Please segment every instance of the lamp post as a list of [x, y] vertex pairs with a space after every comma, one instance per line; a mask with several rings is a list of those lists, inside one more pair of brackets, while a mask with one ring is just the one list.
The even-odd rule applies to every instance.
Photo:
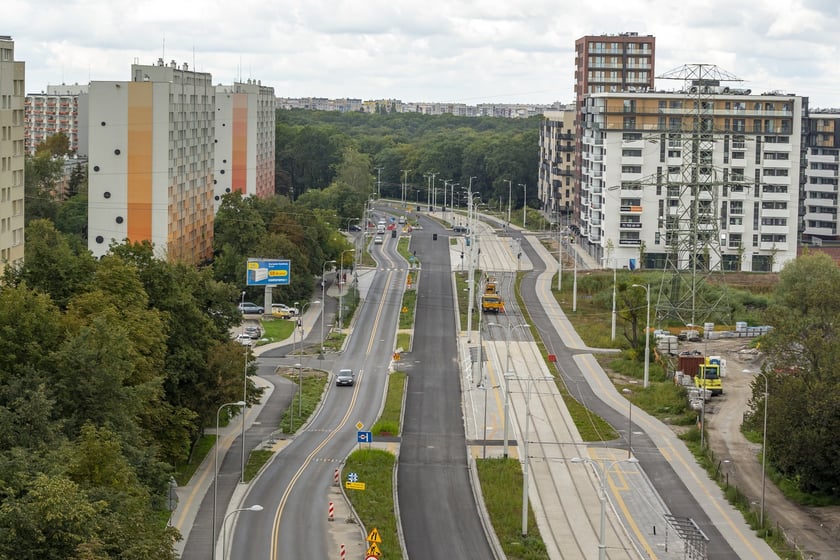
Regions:
[[377, 177], [377, 197], [381, 199], [381, 172], [384, 168], [385, 167], [379, 166], [375, 168], [377, 171], [378, 176]]
[[507, 221], [508, 225], [510, 224], [511, 214], [512, 189], [512, 180], [507, 180], [509, 187], [508, 207], [507, 214]]
[[[616, 336], [616, 285], [617, 281], [616, 272], [616, 263], [615, 259], [612, 259], [613, 263], [613, 280], [612, 303], [611, 326], [611, 340], [614, 341]], [[604, 261], [605, 266], [609, 266], [610, 259], [608, 256]]]
[[[322, 302], [326, 301], [325, 298], [325, 286], [326, 284], [324, 276], [325, 274], [325, 269], [328, 264], [334, 264], [337, 262], [334, 260], [324, 261], [322, 268], [321, 284], [322, 290]], [[324, 322], [325, 308], [322, 307], [321, 314], [321, 353], [323, 356], [324, 350]]]
[[649, 365], [650, 361], [649, 344], [650, 309], [650, 298], [649, 285], [632, 284], [632, 287], [637, 287], [645, 289], [646, 295], [646, 316], [645, 339], [645, 351], [644, 374], [644, 388], [647, 388], [649, 384]]
[[355, 249], [346, 249], [341, 252], [340, 257], [340, 265], [339, 269], [341, 277], [339, 280], [339, 298], [338, 321], [338, 327], [339, 333], [342, 329], [343, 325], [343, 291], [341, 281], [343, 278], [344, 273], [343, 268], [343, 255], [347, 252], [353, 251], [355, 259]]
[[527, 188], [525, 184], [519, 184], [523, 189], [523, 230], [526, 226], [526, 219], [527, 199]]
[[[302, 322], [302, 318], [307, 309], [313, 304], [320, 304], [321, 302], [317, 300], [308, 302], [299, 307], [297, 301], [295, 306], [299, 309], [299, 317], [295, 328], [300, 330], [300, 343], [301, 341], [299, 356], [302, 355], [302, 343], [304, 335], [304, 330]], [[298, 417], [301, 417], [302, 403], [302, 367], [300, 363], [297, 364], [299, 375], [299, 406]]]
[[218, 461], [220, 413], [225, 407], [232, 406], [241, 406], [243, 415], [246, 402], [242, 401], [228, 403], [222, 404], [217, 411], [216, 420], [216, 437], [214, 463], [214, 493], [213, 508], [212, 531], [212, 558], [215, 559], [216, 547], [216, 530], [217, 508], [218, 480]]
[[509, 451], [509, 385], [508, 378], [511, 373], [510, 360], [510, 342], [513, 328], [529, 328], [529, 325], [524, 323], [515, 325], [510, 324], [504, 325], [496, 323], [489, 323], [488, 327], [503, 327], [506, 331], [506, 365], [504, 374], [505, 384], [504, 413], [504, 428], [503, 451], [503, 457], [508, 459]]
[[530, 406], [531, 388], [534, 381], [552, 381], [555, 379], [550, 376], [531, 378], [520, 378], [506, 374], [506, 378], [527, 382], [527, 386], [526, 409], [525, 413], [526, 417], [526, 426], [524, 436], [524, 448], [522, 457], [523, 463], [523, 485], [522, 508], [522, 523], [521, 536], [527, 536], [528, 524], [528, 487], [529, 465], [528, 448], [529, 432]]
[[240, 508], [233, 510], [226, 515], [223, 521], [222, 529], [223, 539], [223, 545], [222, 556], [223, 560], [226, 556], [227, 549], [226, 542], [226, 533], [225, 529], [227, 521], [230, 517], [239, 512], [251, 511], [252, 512], [258, 512], [263, 510], [263, 506], [256, 504], [245, 508]]
[[586, 463], [591, 465], [599, 471], [600, 481], [600, 530], [598, 552], [598, 556], [599, 560], [606, 560], [606, 529], [605, 525], [606, 513], [606, 481], [610, 470], [616, 465], [621, 463], [636, 464], [640, 463], [634, 456], [627, 459], [622, 459], [607, 463], [603, 465], [589, 458], [572, 457], [571, 463]]
[[355, 221], [359, 221], [359, 218], [357, 217], [351, 217], [344, 220], [346, 221], [346, 225], [345, 230], [349, 231], [349, 226], [351, 222]]
[[764, 529], [765, 497], [766, 469], [767, 427], [769, 392], [769, 381], [767, 375], [763, 372], [757, 372], [757, 375], [761, 375], [764, 379], [765, 383], [764, 402], [763, 432], [762, 455], [762, 477], [761, 488], [760, 511], [760, 528]]
[[576, 248], [573, 252], [573, 260], [574, 264], [573, 273], [573, 292], [572, 296], [573, 300], [573, 312], [576, 312], [577, 302], [577, 263], [578, 257]]

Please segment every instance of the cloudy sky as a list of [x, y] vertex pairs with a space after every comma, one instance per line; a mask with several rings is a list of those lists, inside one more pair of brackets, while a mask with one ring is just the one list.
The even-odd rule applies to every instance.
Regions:
[[[632, 31], [656, 36], [656, 75], [688, 63], [713, 63], [739, 78], [755, 93], [773, 90], [809, 96], [811, 107], [840, 107], [840, 3], [836, 0], [433, 0], [202, 0], [4, 0], [0, 34], [14, 37], [16, 59], [26, 61], [26, 92], [40, 92], [49, 84], [129, 79], [131, 63], [153, 64], [160, 57], [212, 73], [214, 84], [252, 78], [275, 88], [275, 95], [290, 97], [396, 98], [405, 101], [536, 103], [572, 101], [574, 40], [584, 35]], [[658, 80], [658, 88], [673, 89], [675, 82]]]

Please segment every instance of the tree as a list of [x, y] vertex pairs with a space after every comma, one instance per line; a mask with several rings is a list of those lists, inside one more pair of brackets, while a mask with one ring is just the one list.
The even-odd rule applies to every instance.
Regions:
[[35, 156], [41, 156], [45, 155], [52, 158], [61, 158], [72, 153], [70, 146], [70, 138], [63, 132], [58, 132], [51, 135], [35, 147]]

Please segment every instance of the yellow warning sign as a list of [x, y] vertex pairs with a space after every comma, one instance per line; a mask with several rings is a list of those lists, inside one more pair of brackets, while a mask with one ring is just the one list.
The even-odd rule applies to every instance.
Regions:
[[364, 428], [364, 424], [360, 421], [359, 420], [356, 424], [356, 428], [361, 431]]
[[403, 306], [402, 310], [400, 311], [403, 313], [407, 313], [408, 311], [408, 310], [407, 306]]
[[354, 482], [346, 481], [344, 486], [348, 489], [359, 490], [365, 490], [367, 485], [363, 482]]
[[366, 552], [367, 556], [373, 556], [377, 557], [377, 558], [381, 556], [381, 552], [377, 544], [378, 543], [373, 542], [369, 547]]
[[376, 543], [380, 543], [382, 542], [380, 534], [377, 528], [373, 528], [368, 535], [366, 539], [369, 542]]

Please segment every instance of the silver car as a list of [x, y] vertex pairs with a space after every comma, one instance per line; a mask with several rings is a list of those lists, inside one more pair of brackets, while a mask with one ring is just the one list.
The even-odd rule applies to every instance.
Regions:
[[353, 386], [355, 382], [355, 375], [353, 369], [341, 369], [336, 377], [336, 386]]

